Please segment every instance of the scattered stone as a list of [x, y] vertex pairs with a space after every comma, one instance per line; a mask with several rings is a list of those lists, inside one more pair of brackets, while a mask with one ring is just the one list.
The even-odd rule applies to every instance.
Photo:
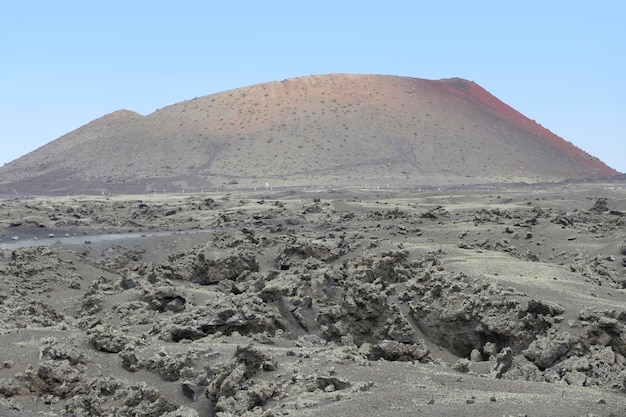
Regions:
[[316, 389], [329, 392], [346, 389], [351, 387], [351, 383], [346, 379], [333, 376], [317, 376], [314, 383], [309, 389], [309, 391], [313, 391]]
[[455, 363], [452, 367], [455, 371], [463, 373], [468, 373], [469, 371], [470, 360], [469, 360], [465, 358], [461, 358], [456, 362]]
[[513, 353], [512, 348], [506, 347], [498, 354], [496, 358], [496, 362], [491, 372], [492, 376], [496, 378], [501, 378], [504, 373], [511, 369], [513, 361]]
[[609, 211], [608, 202], [609, 201], [605, 198], [598, 198], [591, 209], [589, 209], [590, 212], [599, 213], [603, 213]]
[[4, 395], [6, 397], [11, 397], [18, 394], [21, 387], [20, 386], [19, 382], [14, 379], [10, 378], [0, 378], [0, 395]]
[[574, 343], [578, 342], [578, 338], [566, 332], [558, 334], [552, 334], [544, 336], [532, 342], [524, 352], [525, 357], [534, 362], [541, 370], [549, 367], [553, 364], [566, 353], [567, 353]]
[[182, 383], [184, 384], [181, 384], [182, 393], [188, 398], [192, 401], [195, 402], [197, 398], [197, 394], [190, 384], [186, 383]]
[[483, 359], [483, 357], [481, 353], [478, 349], [473, 349], [470, 354], [470, 360], [473, 362], [481, 362]]
[[565, 310], [560, 306], [556, 304], [544, 301], [538, 300], [530, 300], [528, 303], [527, 311], [532, 314], [541, 314], [545, 316], [554, 316], [558, 315], [563, 314]]
[[276, 369], [276, 362], [252, 346], [238, 347], [232, 360], [216, 375], [212, 383], [207, 387], [206, 396], [215, 403], [215, 410], [241, 414], [257, 406], [262, 405], [279, 392], [279, 386], [276, 382], [250, 380], [257, 374], [266, 370], [270, 371]]
[[127, 349], [135, 343], [133, 338], [110, 326], [99, 325], [90, 330], [90, 342], [96, 350], [109, 353], [118, 353], [125, 349]]
[[417, 361], [426, 362], [430, 360], [430, 350], [422, 343], [407, 344], [391, 340], [385, 340], [372, 347], [368, 357], [371, 360], [376, 360], [383, 359], [391, 361]]
[[498, 349], [496, 344], [492, 342], [486, 342], [483, 347], [483, 351], [486, 356], [487, 356], [489, 360], [495, 359], [498, 353]]
[[563, 380], [569, 384], [569, 385], [580, 386], [584, 386], [584, 385], [586, 381], [586, 376], [584, 373], [574, 370], [567, 373], [563, 376]]

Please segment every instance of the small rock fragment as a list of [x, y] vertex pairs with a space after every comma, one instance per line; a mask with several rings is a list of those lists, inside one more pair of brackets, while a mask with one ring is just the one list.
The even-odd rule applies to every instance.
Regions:
[[188, 384], [187, 383], [183, 383], [182, 385], [181, 383], [181, 387], [183, 394], [194, 402], [196, 401], [197, 395], [195, 390]]

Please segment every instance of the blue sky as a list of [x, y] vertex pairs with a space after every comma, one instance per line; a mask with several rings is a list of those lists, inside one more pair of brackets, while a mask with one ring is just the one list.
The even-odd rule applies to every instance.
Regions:
[[146, 115], [163, 106], [191, 98], [263, 82], [311, 74], [344, 73], [388, 74], [431, 79], [462, 77], [476, 82], [506, 103], [620, 171], [626, 173], [626, 6], [617, 1], [575, 2], [555, 1], [498, 2], [494, 1], [385, 2], [319, 1], [302, 3], [282, 1], [239, 1], [221, 2], [193, 1], [25, 1], [2, 4], [0, 27], [0, 165], [29, 152], [94, 119], [118, 109], [130, 109]]

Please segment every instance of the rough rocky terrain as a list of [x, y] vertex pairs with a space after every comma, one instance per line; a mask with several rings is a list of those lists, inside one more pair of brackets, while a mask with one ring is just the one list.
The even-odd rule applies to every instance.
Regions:
[[43, 197], [0, 200], [0, 416], [379, 416], [626, 416], [626, 182], [608, 184], [586, 183], [500, 188], [463, 188], [432, 190], [330, 189], [96, 197]]

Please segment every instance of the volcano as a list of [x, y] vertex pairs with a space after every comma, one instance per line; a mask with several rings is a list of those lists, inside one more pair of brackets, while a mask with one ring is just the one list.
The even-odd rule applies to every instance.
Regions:
[[473, 82], [459, 78], [435, 80], [383, 75], [328, 74], [295, 78], [249, 86], [192, 99], [165, 107], [145, 116], [129, 110], [120, 110], [97, 119], [0, 168], [0, 192], [32, 195], [171, 192], [208, 190], [222, 188], [325, 186], [382, 186], [391, 184], [395, 187], [438, 186], [469, 184], [557, 182], [569, 179], [601, 178], [618, 174], [615, 170], [520, 113]]

